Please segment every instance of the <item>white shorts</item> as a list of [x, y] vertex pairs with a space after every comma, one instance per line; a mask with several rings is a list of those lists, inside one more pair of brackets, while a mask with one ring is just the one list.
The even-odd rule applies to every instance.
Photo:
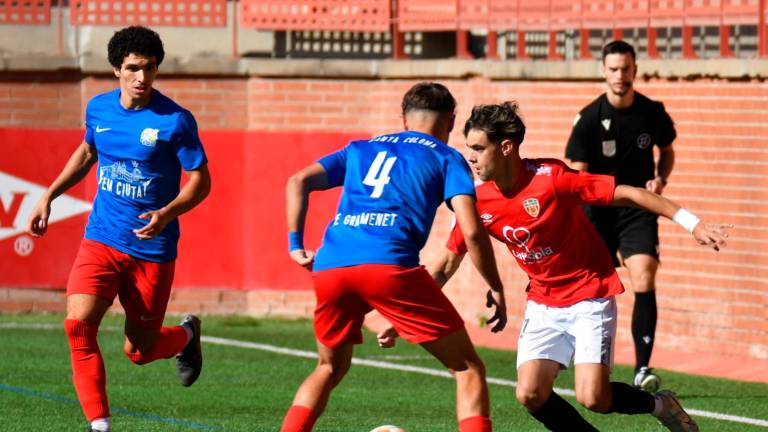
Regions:
[[573, 358], [574, 364], [595, 363], [613, 367], [614, 347], [617, 324], [617, 309], [614, 297], [609, 298], [585, 300], [567, 307], [552, 307], [539, 304], [532, 301], [527, 302], [525, 315], [518, 342], [517, 368], [529, 360], [548, 359], [560, 363], [565, 370]]

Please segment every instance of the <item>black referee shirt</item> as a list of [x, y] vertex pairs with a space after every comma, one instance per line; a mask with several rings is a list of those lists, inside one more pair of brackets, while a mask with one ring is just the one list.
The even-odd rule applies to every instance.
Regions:
[[652, 146], [667, 147], [676, 139], [676, 133], [672, 119], [667, 113], [662, 103], [654, 101], [635, 91], [634, 103], [629, 107], [621, 110], [614, 108], [608, 101], [605, 93], [600, 96], [582, 110], [577, 117], [566, 148], [565, 156], [572, 161], [586, 162], [590, 173], [614, 175], [616, 183], [644, 187], [646, 182], [655, 177], [655, 165]]

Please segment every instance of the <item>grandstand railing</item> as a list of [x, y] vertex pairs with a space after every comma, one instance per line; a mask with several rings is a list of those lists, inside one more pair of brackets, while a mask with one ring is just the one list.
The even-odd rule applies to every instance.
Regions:
[[594, 58], [590, 45], [590, 33], [609, 30], [613, 38], [622, 38], [629, 29], [642, 29], [646, 56], [651, 58], [660, 57], [657, 45], [657, 33], [663, 29], [679, 28], [682, 58], [697, 58], [693, 40], [696, 29], [707, 27], [717, 29], [719, 41], [718, 57], [733, 57], [730, 41], [733, 26], [756, 28], [758, 57], [768, 57], [768, 40], [766, 28], [766, 0], [173, 0], [73, 0], [68, 2], [45, 0], [0, 1], [0, 24], [50, 25], [53, 6], [57, 8], [60, 22], [62, 8], [68, 3], [70, 24], [75, 26], [143, 24], [153, 26], [224, 27], [228, 25], [228, 10], [232, 10], [233, 44], [236, 37], [236, 27], [281, 31], [333, 31], [390, 33], [392, 57], [405, 58], [403, 47], [404, 33], [421, 32], [456, 32], [456, 56], [462, 58], [472, 57], [468, 49], [469, 32], [487, 34], [487, 57], [496, 58], [498, 35], [511, 35], [516, 47], [514, 58], [529, 58], [527, 46], [533, 33], [546, 35], [546, 59], [561, 59], [562, 55], [558, 46], [564, 32], [577, 35], [577, 58]]
[[0, 24], [24, 24], [28, 25], [47, 24], [51, 23], [51, 0], [37, 0], [31, 1], [18, 0], [14, 1], [0, 1]]
[[226, 26], [227, 16], [227, 0], [74, 0], [69, 2], [69, 16], [71, 25], [118, 25], [141, 24], [149, 26], [198, 26], [221, 27]]

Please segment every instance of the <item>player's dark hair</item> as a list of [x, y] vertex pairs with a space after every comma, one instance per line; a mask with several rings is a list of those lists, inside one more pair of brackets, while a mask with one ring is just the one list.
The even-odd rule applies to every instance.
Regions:
[[509, 101], [496, 105], [479, 105], [474, 107], [469, 118], [466, 122], [464, 128], [463, 133], [466, 138], [470, 130], [474, 129], [484, 131], [490, 142], [497, 144], [501, 143], [505, 139], [509, 139], [517, 145], [520, 145], [523, 141], [525, 134], [526, 127], [520, 115], [518, 103], [514, 101]]
[[442, 113], [455, 113], [456, 101], [450, 92], [444, 85], [433, 82], [421, 82], [416, 84], [404, 95], [401, 106], [403, 116], [412, 110], [424, 110]]
[[108, 44], [108, 60], [113, 67], [120, 68], [125, 58], [131, 54], [139, 55], [149, 57], [155, 57], [158, 67], [164, 59], [164, 51], [163, 44], [158, 34], [154, 31], [148, 28], [141, 26], [130, 26], [115, 32]]
[[615, 40], [603, 46], [602, 53], [602, 60], [604, 64], [607, 55], [612, 54], [631, 54], [633, 61], [637, 60], [635, 50], [632, 45], [624, 41], [620, 40]]

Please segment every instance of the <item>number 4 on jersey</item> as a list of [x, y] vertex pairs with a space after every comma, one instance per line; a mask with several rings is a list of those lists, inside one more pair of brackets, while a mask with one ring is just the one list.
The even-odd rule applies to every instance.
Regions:
[[390, 182], [389, 172], [397, 159], [395, 156], [387, 158], [387, 151], [380, 151], [377, 155], [365, 177], [363, 184], [374, 187], [374, 188], [370, 196], [373, 198], [378, 198], [382, 195], [384, 186]]

